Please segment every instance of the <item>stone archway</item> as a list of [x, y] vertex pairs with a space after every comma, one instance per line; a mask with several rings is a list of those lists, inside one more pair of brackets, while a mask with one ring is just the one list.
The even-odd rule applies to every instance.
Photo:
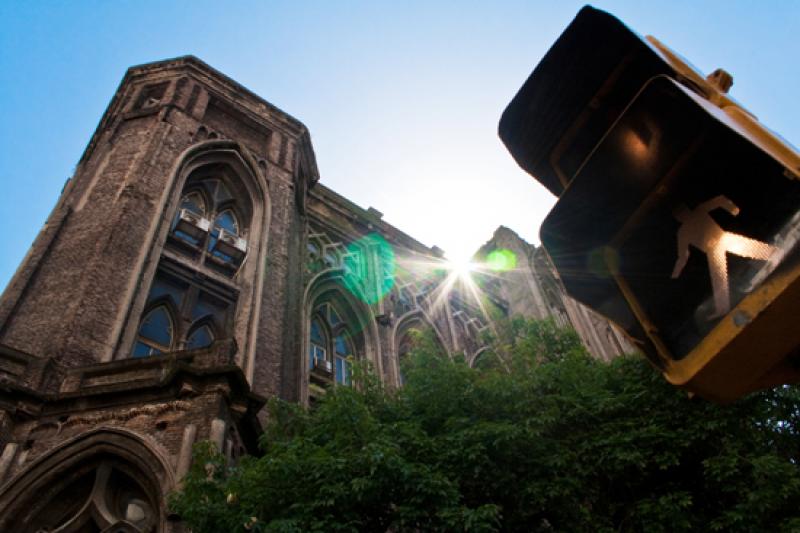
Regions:
[[71, 440], [37, 460], [7, 484], [0, 495], [0, 531], [13, 531], [39, 533], [162, 533], [165, 529], [164, 495], [175, 485], [171, 470], [155, 450], [137, 435], [124, 430], [108, 428], [91, 431]]
[[414, 345], [414, 332], [421, 333], [428, 331], [432, 332], [432, 338], [443, 354], [452, 357], [451, 352], [448, 348], [441, 333], [434, 323], [426, 313], [419, 309], [415, 309], [398, 318], [392, 332], [392, 343], [393, 349], [392, 366], [396, 385], [401, 386], [404, 380], [401, 369], [401, 360]]

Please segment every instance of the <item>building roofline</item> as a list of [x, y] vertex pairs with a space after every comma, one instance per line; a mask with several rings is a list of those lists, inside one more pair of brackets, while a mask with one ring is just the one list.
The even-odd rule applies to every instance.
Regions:
[[343, 214], [357, 220], [364, 225], [370, 224], [391, 240], [393, 240], [411, 250], [431, 256], [438, 256], [435, 246], [427, 246], [396, 227], [382, 220], [380, 213], [373, 208], [365, 209], [321, 183], [317, 183], [309, 193], [321, 200], [325, 200], [327, 205], [331, 205], [335, 207]]
[[256, 93], [197, 57], [190, 54], [181, 56], [134, 65], [127, 69], [122, 81], [121, 86], [129, 79], [144, 74], [163, 69], [174, 69], [182, 67], [192, 67], [232, 86], [236, 94], [243, 94], [266, 107], [271, 115], [277, 115], [283, 118], [297, 129], [297, 134], [301, 134], [308, 129], [301, 121], [272, 104]]
[[[111, 100], [105, 110], [77, 165], [87, 160], [96, 144], [121, 104], [125, 87], [137, 78], [155, 74], [161, 71], [192, 72], [211, 79], [228, 89], [235, 96], [232, 102], [239, 105], [246, 113], [263, 121], [271, 128], [282, 127], [291, 135], [296, 137], [298, 144], [298, 162], [302, 163], [303, 171], [311, 184], [319, 180], [319, 174], [308, 128], [299, 120], [285, 112], [233, 79], [193, 55], [186, 55], [137, 65], [127, 68]], [[212, 92], [216, 92], [213, 87], [208, 87]]]

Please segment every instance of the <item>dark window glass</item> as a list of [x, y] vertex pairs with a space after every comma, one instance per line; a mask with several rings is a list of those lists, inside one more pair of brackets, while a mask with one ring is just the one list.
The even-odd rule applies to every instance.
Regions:
[[311, 327], [311, 338], [312, 342], [322, 345], [326, 344], [325, 343], [325, 338], [321, 326], [317, 320], [313, 320]]
[[181, 208], [187, 209], [197, 214], [204, 216], [206, 213], [206, 205], [202, 195], [198, 192], [192, 192], [183, 196], [181, 203]]
[[150, 355], [155, 355], [161, 353], [161, 352], [154, 348], [144, 343], [139, 341], [135, 345], [133, 353], [133, 357], [142, 357]]
[[172, 322], [168, 312], [162, 305], [147, 314], [140, 328], [140, 336], [163, 346], [170, 346], [172, 338]]
[[153, 301], [161, 298], [164, 296], [169, 296], [172, 300], [176, 307], [180, 308], [186, 293], [186, 287], [181, 284], [172, 282], [162, 278], [157, 278], [154, 282], [152, 286], [148, 297], [148, 301]]
[[331, 304], [326, 302], [316, 308], [314, 317], [311, 322], [309, 337], [309, 363], [311, 369], [319, 365], [321, 360], [325, 360], [332, 368], [336, 383], [342, 385], [351, 385], [352, 366], [348, 358], [355, 355], [350, 338], [347, 332], [345, 322]]
[[188, 337], [186, 344], [186, 349], [189, 350], [203, 348], [209, 346], [213, 343], [214, 339], [213, 333], [208, 325], [204, 325], [196, 330]]
[[231, 210], [225, 210], [217, 215], [215, 222], [215, 226], [223, 229], [228, 232], [233, 234], [238, 235], [238, 222], [234, 214]]
[[309, 355], [309, 361], [310, 369], [319, 366], [320, 362], [326, 360], [327, 350], [327, 337], [322, 326], [317, 319], [313, 320], [311, 325]]
[[346, 356], [350, 355], [350, 351], [346, 340], [342, 335], [335, 337], [335, 350], [337, 354], [341, 355], [346, 357]]
[[333, 308], [334, 307], [330, 307], [329, 310], [329, 322], [332, 327], [335, 327], [342, 323], [342, 321], [338, 314]]
[[231, 256], [221, 250], [228, 250], [227, 244], [217, 249], [221, 231], [240, 237], [247, 236], [247, 227], [237, 214], [237, 208], [242, 206], [221, 179], [214, 177], [209, 177], [190, 181], [186, 186], [182, 197], [180, 207], [200, 215], [210, 222], [210, 226], [193, 222], [182, 223], [180, 213], [176, 214], [171, 234], [190, 247], [181, 246], [181, 250], [206, 263], [208, 258], [215, 259], [207, 264], [213, 268], [222, 271], [225, 275], [232, 276], [244, 257], [238, 251]]
[[141, 323], [137, 342], [134, 348], [133, 355], [138, 357], [157, 354], [170, 350], [172, 344], [173, 334], [173, 322], [169, 312], [164, 306], [159, 306], [147, 313]]

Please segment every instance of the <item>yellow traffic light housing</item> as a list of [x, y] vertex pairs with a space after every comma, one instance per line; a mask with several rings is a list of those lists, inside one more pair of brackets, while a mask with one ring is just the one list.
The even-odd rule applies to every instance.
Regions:
[[800, 380], [796, 362], [800, 338], [800, 156], [725, 95], [725, 74], [706, 80], [654, 39], [644, 41], [609, 14], [586, 6], [555, 44], [506, 110], [500, 124], [501, 137], [519, 163], [560, 198], [542, 226], [541, 238], [569, 294], [621, 326], [670, 382], [716, 401], [729, 401], [757, 388]]

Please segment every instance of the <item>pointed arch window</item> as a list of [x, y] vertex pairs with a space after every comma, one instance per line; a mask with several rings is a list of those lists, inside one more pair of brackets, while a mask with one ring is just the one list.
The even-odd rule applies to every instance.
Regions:
[[194, 331], [190, 333], [187, 339], [185, 349], [190, 350], [204, 348], [210, 346], [214, 341], [214, 334], [210, 327], [206, 324], [194, 329]]
[[233, 193], [222, 177], [214, 176], [188, 180], [181, 197], [180, 208], [176, 215], [170, 239], [178, 248], [199, 260], [202, 264], [229, 275], [234, 274], [242, 262], [247, 251], [246, 230], [247, 203]]
[[192, 191], [184, 194], [181, 200], [181, 209], [187, 209], [200, 216], [205, 216], [207, 211], [206, 202], [201, 192], [197, 191]]
[[352, 381], [352, 359], [357, 355], [347, 323], [331, 303], [324, 303], [316, 308], [310, 324], [309, 343], [309, 367], [312, 372], [312, 379], [319, 378], [324, 383], [332, 381], [340, 385], [350, 385]]
[[172, 346], [174, 334], [174, 321], [169, 311], [165, 305], [159, 305], [147, 313], [142, 320], [140, 325], [136, 344], [133, 353], [133, 357], [140, 357], [159, 354], [170, 351]]
[[215, 220], [214, 227], [218, 232], [221, 229], [226, 231], [235, 235], [239, 235], [239, 224], [235, 213], [230, 209], [226, 209], [217, 215]]
[[83, 473], [75, 472], [68, 473], [64, 482], [61, 478], [52, 480], [52, 487], [41, 496], [46, 498], [43, 503], [34, 503], [41, 511], [32, 515], [28, 524], [20, 520], [12, 531], [63, 532], [96, 532], [153, 533], [159, 530], [159, 503], [155, 496], [131, 475], [131, 465], [105, 457], [99, 464]]
[[239, 223], [237, 218], [232, 209], [226, 209], [219, 213], [215, 217], [207, 247], [207, 251], [214, 257], [226, 263], [230, 264], [234, 264], [234, 259], [227, 248], [220, 246], [220, 238], [225, 240], [227, 235], [229, 240], [235, 241], [239, 240]]
[[149, 294], [145, 312], [140, 323], [137, 338], [132, 351], [132, 357], [141, 357], [176, 351], [201, 349], [212, 345], [226, 330], [233, 304], [193, 284], [190, 280], [176, 272], [159, 269]]

